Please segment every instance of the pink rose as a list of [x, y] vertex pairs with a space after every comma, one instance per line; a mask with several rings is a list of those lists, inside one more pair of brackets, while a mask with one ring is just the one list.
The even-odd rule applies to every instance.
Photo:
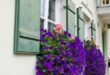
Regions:
[[74, 34], [73, 36], [72, 34], [71, 39], [74, 40], [75, 38]]
[[62, 25], [60, 24], [56, 24], [55, 28], [54, 29], [56, 33], [61, 33], [62, 31]]

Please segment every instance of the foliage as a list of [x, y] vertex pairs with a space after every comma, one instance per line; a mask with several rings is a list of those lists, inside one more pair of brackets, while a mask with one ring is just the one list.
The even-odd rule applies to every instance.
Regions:
[[40, 52], [41, 53], [37, 54], [37, 60], [38, 58], [36, 65], [36, 75], [105, 75], [105, 65], [104, 58], [99, 48], [98, 48], [93, 40], [88, 40], [83, 43], [78, 37], [73, 36], [69, 33], [67, 31], [63, 31], [62, 28], [63, 27], [59, 24], [57, 24], [53, 31], [48, 31], [41, 28], [40, 33]]
[[[41, 46], [40, 50], [41, 49], [39, 54], [37, 54], [37, 60], [38, 58], [37, 62], [36, 71], [36, 75], [80, 75], [84, 69], [86, 64], [86, 53], [83, 47], [83, 44], [78, 37], [74, 37], [74, 39], [71, 34], [65, 31], [61, 31], [61, 28], [59, 31], [57, 28], [60, 28], [58, 27], [56, 28], [51, 32], [52, 31], [46, 31], [48, 30], [41, 29], [41, 35], [40, 33], [41, 39], [40, 37], [41, 42]], [[55, 31], [57, 30], [57, 32]]]
[[86, 64], [87, 62], [85, 70], [85, 75], [105, 75], [105, 65], [104, 58], [101, 52], [100, 51], [99, 47], [98, 49], [94, 41], [93, 40], [89, 41], [91, 40], [89, 40], [85, 41], [86, 57]]

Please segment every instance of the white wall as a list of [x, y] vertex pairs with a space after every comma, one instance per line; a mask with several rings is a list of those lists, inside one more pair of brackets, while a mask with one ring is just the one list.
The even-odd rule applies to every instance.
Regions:
[[15, 0], [0, 0], [0, 75], [35, 75], [35, 68], [36, 58], [35, 56], [31, 56], [27, 55], [29, 56], [19, 55], [15, 55], [13, 52], [13, 43], [14, 37], [13, 39], [14, 33], [14, 15], [15, 9], [14, 11], [15, 7]]
[[108, 56], [110, 59], [110, 29], [107, 29], [107, 34], [106, 32], [107, 36], [106, 34], [107, 38], [106, 40], [107, 42], [107, 46]]
[[[35, 75], [35, 68], [36, 58], [35, 56], [23, 55], [15, 55], [13, 52], [14, 33], [14, 20], [15, 4], [15, 0], [0, 0], [0, 75]], [[89, 7], [93, 14], [93, 20], [94, 18], [96, 25], [98, 21], [98, 19], [96, 9], [96, 0], [88, 0], [87, 3], [88, 3], [88, 7]], [[99, 44], [101, 51], [102, 49], [102, 30], [101, 26], [102, 28], [101, 23], [98, 27], [97, 25], [97, 30], [96, 37], [97, 35], [96, 39], [98, 44]], [[77, 2], [76, 5], [80, 3], [79, 2], [78, 0], [74, 0], [72, 1]]]
[[[110, 29], [107, 29], [106, 32], [106, 40], [105, 38], [106, 45], [107, 52], [106, 50], [107, 53], [105, 54], [107, 55], [106, 60], [108, 62], [109, 53], [110, 51], [109, 52], [110, 48]], [[110, 75], [110, 68], [109, 70], [109, 75]]]

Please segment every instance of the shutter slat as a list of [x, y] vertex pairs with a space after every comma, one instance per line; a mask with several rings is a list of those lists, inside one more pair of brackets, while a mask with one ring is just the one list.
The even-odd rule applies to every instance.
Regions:
[[37, 42], [37, 41], [24, 38], [19, 38], [19, 40], [18, 44], [19, 42], [18, 46], [18, 50], [16, 50], [20, 53], [30, 53], [28, 54], [33, 53], [39, 52], [39, 42]]
[[34, 39], [38, 39], [39, 40], [38, 38], [40, 34], [41, 33], [36, 33], [29, 31], [19, 31], [19, 36], [29, 37]]

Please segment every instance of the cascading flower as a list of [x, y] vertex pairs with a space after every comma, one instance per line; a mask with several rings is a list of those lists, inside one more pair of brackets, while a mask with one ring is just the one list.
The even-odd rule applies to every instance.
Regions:
[[100, 49], [97, 48], [95, 43], [92, 39], [91, 41], [89, 40], [85, 41], [86, 57], [86, 64], [87, 62], [85, 70], [85, 75], [105, 75], [105, 65], [104, 58], [100, 50]]
[[41, 44], [40, 48], [40, 52], [41, 53], [37, 54], [37, 60], [38, 60], [36, 64], [36, 75], [105, 75], [105, 65], [104, 58], [100, 50], [97, 46], [93, 40], [94, 39], [90, 39], [86, 41], [85, 40], [84, 47], [83, 46], [83, 42], [77, 37], [72, 35], [66, 31], [62, 31], [62, 27], [61, 24], [57, 24], [53, 32], [48, 31], [41, 28], [40, 33], [40, 44]]
[[37, 64], [36, 69], [36, 75], [79, 75], [83, 72], [83, 68], [85, 68], [86, 62], [86, 53], [84, 49], [82, 41], [77, 37], [74, 36], [73, 39], [71, 34], [65, 31], [63, 33], [62, 28], [62, 27], [59, 23], [55, 28], [53, 32], [48, 31], [43, 29], [41, 29], [41, 43], [40, 52], [37, 56], [37, 61], [38, 59], [36, 66]]

